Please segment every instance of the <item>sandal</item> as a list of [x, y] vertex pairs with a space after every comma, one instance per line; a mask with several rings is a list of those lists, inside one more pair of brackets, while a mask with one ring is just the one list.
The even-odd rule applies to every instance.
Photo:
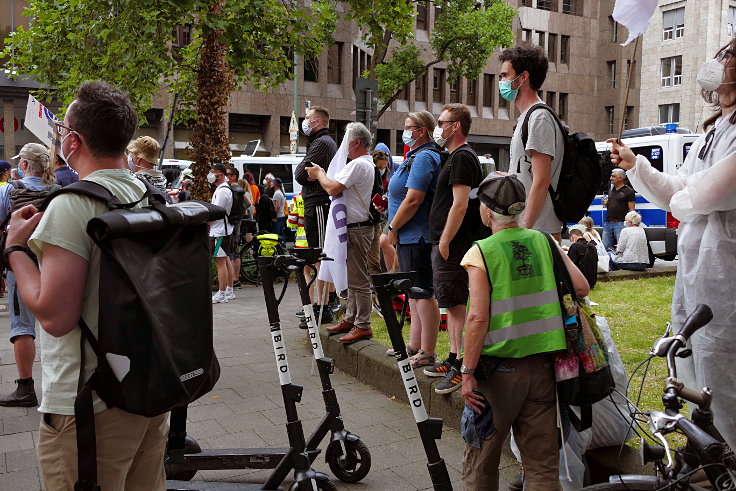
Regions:
[[431, 355], [427, 353], [422, 350], [418, 350], [416, 354], [410, 358], [410, 362], [413, 368], [417, 368], [425, 366], [433, 366], [436, 362], [436, 355]]
[[[408, 345], [406, 345], [406, 349], [408, 357], [412, 357], [417, 354], [420, 350], [416, 350], [412, 348]], [[395, 351], [392, 347], [386, 351], [386, 355], [389, 356], [395, 356]]]

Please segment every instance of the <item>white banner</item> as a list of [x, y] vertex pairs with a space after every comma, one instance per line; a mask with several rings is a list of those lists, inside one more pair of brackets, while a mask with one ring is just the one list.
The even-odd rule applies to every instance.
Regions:
[[[334, 261], [325, 261], [321, 263], [318, 279], [333, 283], [337, 292], [345, 291], [348, 287], [347, 274], [347, 242], [348, 238], [346, 198], [344, 192], [332, 197], [327, 224], [323, 252]], [[339, 148], [332, 160], [327, 171], [327, 176], [332, 179], [341, 170], [346, 166], [349, 142], [346, 134]]]
[[29, 93], [25, 118], [24, 126], [30, 131], [46, 146], [50, 147], [54, 144], [55, 134], [54, 122], [59, 120], [54, 114], [31, 95]]
[[615, 21], [627, 28], [629, 35], [627, 40], [621, 46], [625, 46], [647, 30], [651, 18], [657, 6], [658, 0], [616, 0], [612, 15]]

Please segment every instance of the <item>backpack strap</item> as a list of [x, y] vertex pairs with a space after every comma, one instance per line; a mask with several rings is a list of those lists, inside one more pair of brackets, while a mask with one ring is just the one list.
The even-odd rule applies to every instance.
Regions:
[[[521, 136], [524, 149], [525, 149], [529, 134], [528, 126], [530, 117], [535, 110], [542, 108], [546, 109], [553, 117], [563, 135], [565, 134], [566, 129], [556, 112], [549, 106], [545, 103], [541, 102], [535, 104], [528, 109], [522, 125], [522, 132]], [[551, 177], [550, 178], [550, 183], [548, 191], [553, 203], [555, 202], [555, 196], [556, 192], [552, 186]], [[517, 173], [520, 172], [520, 162], [517, 162]]]
[[92, 379], [84, 381], [84, 369], [85, 361], [84, 348], [85, 340], [89, 342], [93, 349], [97, 354], [97, 341], [89, 328], [81, 317], [79, 323], [81, 331], [80, 338], [80, 369], [78, 383], [78, 393], [74, 403], [76, 431], [78, 470], [78, 479], [74, 487], [74, 491], [98, 491], [102, 488], [97, 485], [96, 434], [94, 416], [94, 410], [92, 398]]
[[95, 200], [101, 201], [106, 203], [109, 209], [131, 209], [145, 199], [152, 197], [160, 203], [165, 204], [165, 200], [160, 194], [160, 190], [144, 180], [140, 180], [146, 187], [146, 191], [138, 200], [128, 203], [123, 203], [105, 187], [95, 182], [86, 180], [81, 180], [65, 187], [61, 187], [45, 198], [43, 202], [39, 207], [40, 212], [45, 210], [53, 199], [58, 195], [70, 193], [85, 196]]

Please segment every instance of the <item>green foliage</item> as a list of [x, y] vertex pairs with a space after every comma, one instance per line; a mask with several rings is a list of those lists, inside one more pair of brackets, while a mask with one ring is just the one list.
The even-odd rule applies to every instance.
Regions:
[[397, 48], [392, 51], [390, 61], [377, 65], [373, 71], [373, 75], [379, 82], [378, 98], [382, 101], [386, 101], [393, 97], [397, 91], [397, 87], [401, 90], [412, 81], [426, 71], [425, 63], [421, 61], [420, 57], [422, 52], [415, 44], [408, 44]]
[[[387, 44], [392, 39], [398, 43], [403, 44], [413, 37], [415, 7], [413, 2], [404, 0], [343, 0], [343, 4], [348, 7], [347, 20], [353, 20], [363, 31], [363, 38], [368, 46], [376, 50], [381, 49], [382, 44]], [[390, 37], [385, 39], [386, 33], [390, 33]]]
[[[249, 82], [263, 89], [282, 83], [293, 76], [291, 55], [285, 48], [291, 46], [299, 54], [314, 54], [320, 50], [334, 30], [336, 17], [326, 0], [319, 0], [313, 4], [314, 17], [295, 0], [259, 0], [222, 2], [222, 9], [210, 9], [216, 0], [30, 0], [25, 14], [32, 18], [28, 28], [20, 28], [7, 39], [2, 56], [6, 57], [6, 66], [21, 75], [31, 75], [44, 87], [37, 95], [43, 100], [56, 99], [67, 105], [73, 98], [77, 87], [86, 80], [104, 80], [128, 91], [137, 110], [141, 113], [152, 106], [152, 98], [161, 88], [178, 93], [182, 110], [176, 121], [189, 122], [197, 116], [193, 110], [197, 99], [196, 70], [203, 53], [203, 37], [216, 32], [219, 42], [227, 47], [225, 56], [237, 85]], [[181, 48], [171, 48], [173, 30], [178, 26], [192, 26], [192, 44]], [[9, 53], [14, 47], [16, 55], [10, 60]]]

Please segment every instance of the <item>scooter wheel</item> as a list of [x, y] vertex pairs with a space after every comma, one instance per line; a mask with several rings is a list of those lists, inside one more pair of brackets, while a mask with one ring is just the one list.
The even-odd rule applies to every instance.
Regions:
[[[196, 475], [196, 470], [184, 470], [177, 472], [172, 472], [166, 469], [166, 479], [180, 481], [189, 481]], [[184, 453], [188, 454], [201, 453], [201, 447], [195, 439], [188, 436], [185, 439]]]
[[345, 447], [346, 455], [342, 455], [342, 447], [339, 441], [330, 442], [325, 454], [325, 459], [329, 466], [334, 476], [344, 482], [351, 483], [355, 483], [363, 479], [369, 472], [371, 465], [371, 456], [367, 446], [360, 440], [355, 441], [344, 441]]

